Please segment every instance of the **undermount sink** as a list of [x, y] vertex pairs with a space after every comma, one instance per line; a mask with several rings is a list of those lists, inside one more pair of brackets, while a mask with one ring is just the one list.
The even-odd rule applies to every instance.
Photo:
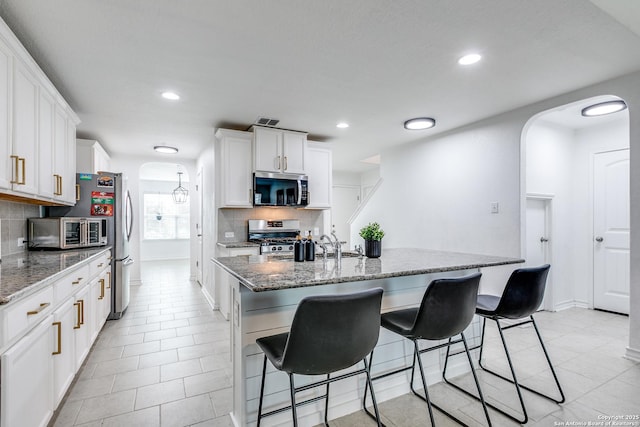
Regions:
[[[289, 253], [285, 254], [281, 253], [277, 254], [266, 254], [269, 260], [278, 261], [293, 261], [293, 254]], [[342, 251], [342, 258], [354, 258], [359, 256], [358, 252], [352, 251]], [[315, 257], [315, 261], [322, 261], [323, 257], [321, 250], [320, 252], [316, 252]], [[328, 252], [327, 255], [327, 259], [334, 259], [334, 252]]]

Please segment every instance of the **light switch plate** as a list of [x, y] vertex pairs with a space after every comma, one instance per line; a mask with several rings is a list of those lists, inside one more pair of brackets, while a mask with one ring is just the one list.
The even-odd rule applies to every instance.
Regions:
[[499, 213], [499, 203], [497, 202], [492, 202], [491, 205], [491, 213], [495, 214]]

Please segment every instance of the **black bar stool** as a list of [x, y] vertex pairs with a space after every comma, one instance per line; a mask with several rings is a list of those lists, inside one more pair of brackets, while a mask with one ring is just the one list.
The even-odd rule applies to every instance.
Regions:
[[[515, 385], [524, 418], [520, 419], [488, 403], [486, 404], [515, 421], [523, 424], [528, 421], [528, 417], [521, 391], [522, 388], [560, 404], [565, 402], [565, 397], [535, 321], [533, 314], [541, 305], [543, 298], [550, 265], [547, 264], [539, 267], [518, 269], [512, 272], [501, 297], [492, 295], [479, 295], [475, 313], [483, 317], [483, 323], [481, 344], [473, 349], [480, 348], [479, 363], [480, 368], [489, 373]], [[560, 394], [559, 400], [519, 383], [517, 378], [502, 330], [508, 329], [528, 323], [532, 323], [537, 336]], [[487, 319], [495, 320], [511, 372], [512, 378], [508, 378], [487, 368], [482, 363], [482, 358], [486, 323]], [[500, 324], [500, 319], [523, 319], [522, 321], [504, 326]], [[445, 376], [445, 381], [469, 395], [474, 396], [456, 385], [448, 381]]]
[[[464, 423], [435, 404], [430, 400], [422, 362], [420, 357], [423, 353], [447, 347], [447, 354], [444, 369], [445, 372], [451, 344], [463, 343], [465, 349], [459, 353], [466, 353], [468, 361], [476, 383], [478, 394], [483, 406], [488, 425], [491, 426], [491, 421], [473, 365], [468, 346], [463, 332], [471, 322], [475, 312], [478, 294], [478, 290], [481, 273], [476, 273], [460, 278], [446, 278], [433, 280], [426, 289], [420, 307], [400, 310], [386, 313], [381, 315], [381, 323], [383, 327], [412, 341], [414, 345], [413, 362], [411, 366], [405, 367], [374, 377], [375, 380], [399, 373], [411, 369], [411, 377], [410, 386], [413, 393], [427, 403], [431, 426], [435, 425], [432, 406], [460, 424], [465, 425]], [[425, 395], [420, 395], [414, 388], [413, 384], [416, 362], [417, 361], [419, 368]], [[418, 340], [441, 340], [447, 339], [445, 343], [419, 350]], [[372, 417], [365, 404], [367, 389], [366, 385], [363, 401], [364, 410]], [[456, 335], [460, 335], [460, 339], [452, 340]]]
[[[366, 359], [377, 343], [380, 329], [380, 312], [383, 290], [378, 288], [355, 293], [314, 296], [303, 298], [297, 307], [291, 327], [290, 332], [257, 339], [256, 343], [264, 352], [264, 358], [257, 423], [259, 427], [262, 418], [292, 409], [293, 425], [297, 426], [296, 407], [305, 404], [325, 399], [324, 423], [328, 426], [328, 400], [330, 383], [364, 373], [367, 378], [367, 385], [371, 387], [370, 367]], [[291, 405], [262, 414], [267, 358], [277, 370], [287, 372], [289, 376]], [[326, 384], [326, 394], [296, 403], [295, 393]], [[326, 379], [298, 387], [294, 386], [294, 374], [307, 375], [326, 375]], [[350, 367], [361, 361], [365, 368], [330, 378], [331, 373]], [[372, 388], [372, 398], [376, 415], [379, 413]]]

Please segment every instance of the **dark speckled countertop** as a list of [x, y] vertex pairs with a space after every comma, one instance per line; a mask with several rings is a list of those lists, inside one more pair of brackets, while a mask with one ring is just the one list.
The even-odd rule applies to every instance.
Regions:
[[381, 258], [342, 257], [340, 269], [336, 267], [334, 259], [329, 258], [325, 263], [320, 256], [313, 262], [294, 262], [292, 258], [279, 255], [242, 256], [213, 258], [212, 261], [235, 277], [250, 290], [255, 292], [377, 279], [470, 269], [520, 263], [525, 262], [522, 259], [474, 254], [437, 251], [424, 249], [399, 249], [384, 249]]
[[0, 304], [6, 304], [23, 296], [29, 295], [56, 280], [63, 271], [71, 268], [80, 263], [105, 252], [111, 247], [102, 247], [98, 248], [57, 251], [27, 251], [17, 254], [3, 256], [0, 265]]

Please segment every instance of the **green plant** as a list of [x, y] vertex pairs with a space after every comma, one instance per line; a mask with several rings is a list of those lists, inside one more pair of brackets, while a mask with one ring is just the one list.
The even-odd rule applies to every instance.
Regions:
[[373, 222], [364, 227], [360, 229], [359, 235], [365, 240], [381, 241], [385, 234], [381, 227], [377, 222]]

